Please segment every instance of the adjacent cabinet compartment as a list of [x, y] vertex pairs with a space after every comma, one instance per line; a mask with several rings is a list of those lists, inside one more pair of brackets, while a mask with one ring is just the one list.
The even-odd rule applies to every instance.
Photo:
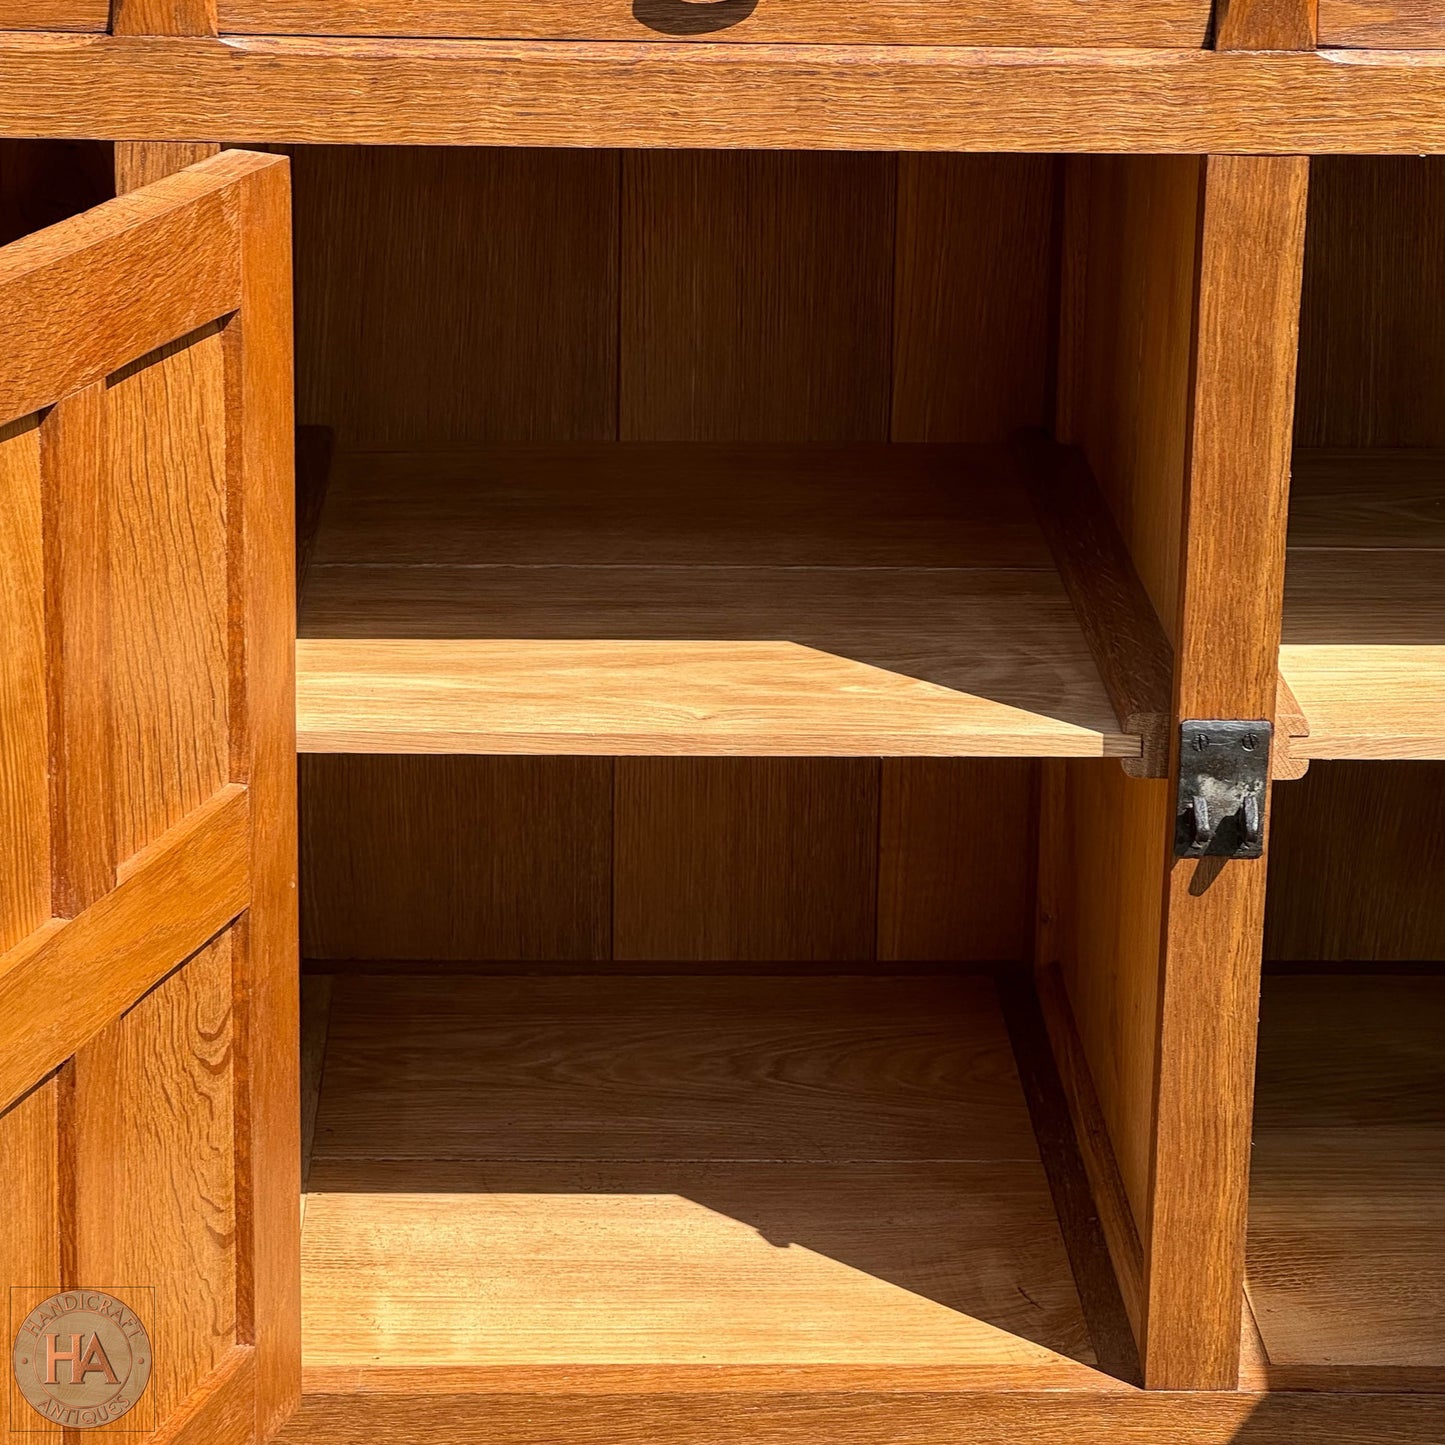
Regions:
[[1445, 216], [1445, 169], [1439, 159], [1325, 158], [1314, 163], [1307, 244], [1282, 664], [1310, 731], [1292, 749], [1316, 760], [1302, 780], [1275, 787], [1249, 1229], [1245, 1378], [1275, 1388], [1439, 1391], [1445, 1384], [1445, 813], [1445, 628], [1445, 266], [1438, 241]]
[[1445, 221], [1445, 167], [1439, 159], [1323, 158], [1314, 163], [1302, 309], [1300, 371], [1281, 666], [1309, 728], [1291, 747], [1296, 757], [1324, 759], [1445, 758], [1445, 430], [1440, 399], [1445, 393], [1445, 264], [1438, 238]]

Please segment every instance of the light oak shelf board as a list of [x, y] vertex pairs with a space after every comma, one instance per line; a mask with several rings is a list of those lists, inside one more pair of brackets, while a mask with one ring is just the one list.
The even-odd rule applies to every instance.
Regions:
[[1302, 759], [1445, 759], [1445, 451], [1301, 452], [1295, 461], [1280, 668], [1308, 722], [1309, 736], [1291, 740], [1291, 752]]
[[1349, 1386], [1341, 1372], [1356, 1371], [1356, 1384], [1445, 1390], [1445, 1068], [1445, 976], [1319, 975], [1267, 977], [1264, 991], [1249, 1228], [1248, 1288], [1273, 1385], [1290, 1388], [1290, 1374], [1311, 1373], [1312, 1388]]
[[1017, 1372], [1017, 1385], [1099, 1385], [1089, 1338], [994, 986], [990, 978], [672, 977], [431, 978], [337, 977], [303, 1234], [304, 1359], [308, 1368], [405, 1368], [629, 1366], [646, 1370], [728, 1366], [930, 1367]]
[[724, 755], [1138, 756], [1140, 738], [1122, 731], [1010, 455], [1001, 449], [942, 446], [616, 446], [500, 447], [468, 454], [358, 453], [337, 457], [302, 604], [298, 650], [298, 743], [302, 751]]

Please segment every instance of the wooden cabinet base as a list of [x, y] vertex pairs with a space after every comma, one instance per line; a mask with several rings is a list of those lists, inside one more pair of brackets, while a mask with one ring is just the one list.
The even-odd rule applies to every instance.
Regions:
[[525, 1372], [377, 1370], [307, 1371], [300, 1411], [279, 1438], [284, 1445], [370, 1445], [377, 1439], [424, 1438], [433, 1445], [464, 1445], [484, 1438], [491, 1445], [532, 1445], [536, 1442], [601, 1445], [665, 1441], [670, 1445], [711, 1445], [724, 1439], [767, 1445], [823, 1440], [873, 1445], [934, 1445], [945, 1439], [966, 1439], [973, 1445], [1226, 1445], [1232, 1441], [1258, 1445], [1433, 1445], [1445, 1430], [1445, 1396], [1295, 1393], [1212, 1393], [949, 1388], [934, 1382], [851, 1380], [844, 1370], [817, 1371], [789, 1382], [747, 1371], [684, 1382], [667, 1371], [557, 1372], [544, 1382]]

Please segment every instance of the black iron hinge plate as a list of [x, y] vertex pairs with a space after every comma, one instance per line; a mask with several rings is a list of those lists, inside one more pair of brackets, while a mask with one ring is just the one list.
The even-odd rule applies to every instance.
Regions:
[[1183, 858], [1219, 857], [1244, 859], [1262, 857], [1264, 812], [1269, 778], [1272, 726], [1268, 721], [1212, 720], [1187, 720], [1181, 723], [1178, 795], [1176, 815], [1175, 856]]

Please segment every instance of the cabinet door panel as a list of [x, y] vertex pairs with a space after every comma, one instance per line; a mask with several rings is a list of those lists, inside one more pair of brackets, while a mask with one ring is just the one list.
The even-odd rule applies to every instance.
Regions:
[[[288, 185], [284, 160], [230, 151], [0, 250], [0, 808], [8, 843], [0, 870], [0, 1166], [8, 1185], [0, 1258], [11, 1342], [51, 1295], [106, 1291], [142, 1319], [150, 1343], [149, 1379], [111, 1429], [167, 1432], [167, 1440], [258, 1441], [292, 1409], [299, 1390], [298, 1130], [294, 792], [293, 618]], [[36, 1323], [56, 1360], [34, 1351], [32, 1390], [10, 1384], [7, 1429], [19, 1441], [81, 1425], [108, 1372], [65, 1363], [80, 1317]]]

